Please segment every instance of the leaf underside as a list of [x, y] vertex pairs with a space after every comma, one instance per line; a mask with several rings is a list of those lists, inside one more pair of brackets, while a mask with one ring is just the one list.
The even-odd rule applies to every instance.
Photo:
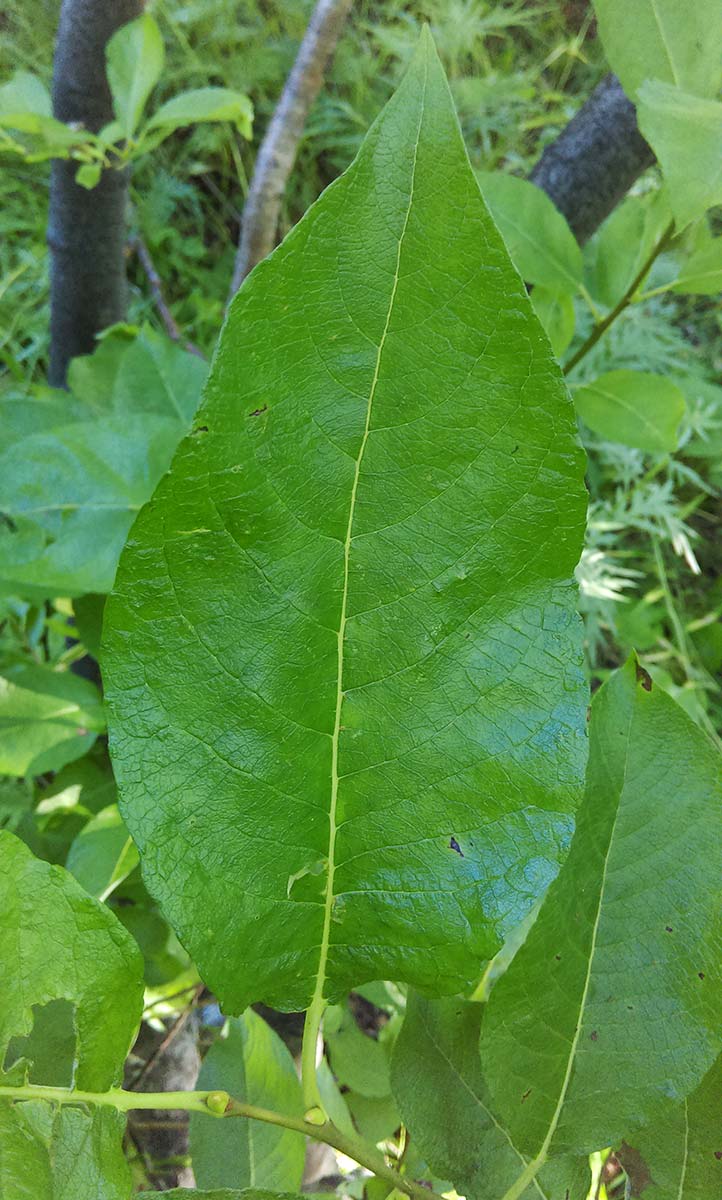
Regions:
[[363, 980], [395, 978], [438, 993], [465, 987], [553, 877], [568, 842], [585, 759], [585, 694], [572, 572], [580, 551], [585, 506], [581, 456], [562, 379], [469, 168], [445, 78], [427, 35], [401, 87], [372, 128], [353, 166], [331, 186], [271, 258], [257, 268], [232, 305], [194, 429], [130, 536], [106, 618], [104, 662], [114, 758], [125, 817], [141, 851], [146, 881], [229, 1013], [261, 998], [279, 1008], [306, 1008], [313, 997], [334, 999]]
[[[721, 1050], [719, 1015], [722, 993], [719, 914], [722, 903], [722, 845], [718, 836], [722, 802], [718, 753], [674, 701], [632, 660], [594, 697], [587, 790], [571, 851], [523, 947], [493, 990], [481, 1032], [482, 1063], [495, 1111], [507, 1124], [524, 1153], [540, 1157], [585, 1152], [629, 1138], [639, 1128], [664, 1116], [671, 1102], [680, 1103], [696, 1087]], [[607, 1086], [610, 1054], [623, 1087]]]

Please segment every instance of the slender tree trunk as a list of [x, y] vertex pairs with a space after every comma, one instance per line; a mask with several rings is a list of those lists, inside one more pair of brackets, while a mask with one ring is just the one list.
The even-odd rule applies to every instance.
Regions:
[[328, 63], [334, 52], [353, 0], [318, 0], [287, 81], [258, 153], [252, 181], [242, 215], [241, 236], [235, 263], [230, 295], [235, 294], [246, 276], [256, 264], [268, 255], [275, 246], [282, 199], [308, 115], [322, 85]]
[[654, 162], [654, 154], [638, 130], [635, 107], [626, 96], [616, 76], [607, 75], [558, 138], [545, 149], [540, 160], [531, 173], [530, 179], [545, 191], [565, 217], [580, 244], [584, 244], [621, 200], [644, 170]]
[[[89, 191], [75, 184], [76, 163], [55, 159], [51, 171], [48, 241], [51, 255], [51, 337], [49, 383], [64, 387], [69, 359], [93, 350], [97, 333], [113, 323], [126, 318], [125, 222], [128, 182], [127, 171], [105, 170], [97, 187]], [[53, 105], [55, 117], [65, 122], [77, 122], [95, 133], [113, 118], [111, 97], [105, 74], [105, 44], [117, 28], [140, 15], [143, 0], [62, 0], [54, 62]]]

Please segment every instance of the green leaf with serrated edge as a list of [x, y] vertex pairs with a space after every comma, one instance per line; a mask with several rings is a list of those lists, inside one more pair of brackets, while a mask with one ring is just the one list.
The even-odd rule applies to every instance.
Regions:
[[510, 255], [518, 271], [527, 282], [551, 288], [574, 292], [582, 276], [582, 256], [581, 251], [565, 219], [545, 193], [534, 184], [526, 180], [500, 172], [488, 172], [478, 171], [477, 176], [485, 200], [503, 237]]
[[717, 0], [694, 0], [693, 4], [678, 0], [593, 0], [599, 32], [607, 59], [631, 99], [635, 99], [637, 90], [646, 79], [660, 80], [700, 96], [714, 96], [722, 83], [722, 8]]
[[130, 1171], [121, 1146], [126, 1118], [111, 1108], [97, 1108], [91, 1111], [33, 1101], [10, 1105], [0, 1102], [0, 1200], [128, 1200], [132, 1187]]
[[[305, 1160], [305, 1139], [296, 1132], [257, 1121], [213, 1121], [201, 1114], [191, 1114], [190, 1147], [196, 1181], [204, 1187], [242, 1186], [292, 1190], [300, 1188]], [[290, 1053], [279, 1037], [261, 1017], [249, 1008], [241, 1018], [229, 1020], [224, 1036], [214, 1043], [205, 1058], [198, 1081], [200, 1089], [229, 1091], [237, 1100], [302, 1118], [304, 1111], [300, 1085]]]
[[111, 588], [120, 552], [135, 515], [167, 468], [176, 445], [189, 426], [206, 372], [205, 363], [149, 329], [143, 329], [135, 339], [121, 329], [107, 335], [93, 354], [72, 361], [68, 381], [74, 396], [63, 395], [64, 408], [47, 392], [0, 402], [0, 507], [10, 519], [0, 526], [0, 591], [40, 597], [105, 592]]
[[[474, 1200], [501, 1196], [527, 1165], [527, 1159], [516, 1146], [508, 1129], [493, 1116], [477, 1050], [483, 1006], [456, 998], [431, 1001], [411, 991], [406, 1016], [392, 1059], [392, 1089], [413, 1143], [437, 1175], [453, 1182], [458, 1193]], [[569, 1200], [585, 1200], [589, 1186], [588, 1162], [580, 1158], [565, 1158], [546, 1166], [522, 1194], [525, 1200], [554, 1200], [567, 1195]]]
[[[721, 1049], [719, 1014], [722, 997], [719, 908], [722, 897], [722, 843], [717, 835], [722, 805], [719, 757], [704, 735], [633, 659], [598, 692], [593, 703], [587, 789], [570, 854], [543, 902], [540, 914], [509, 970], [493, 989], [481, 1031], [481, 1058], [494, 1106], [524, 1153], [543, 1163], [547, 1157], [610, 1145], [656, 1119], [670, 1100], [681, 1100], [694, 1089]], [[606, 1087], [610, 1055], [623, 1086]]]
[[654, 150], [662, 170], [678, 232], [703, 215], [709, 208], [722, 203], [722, 102], [700, 99], [663, 83], [647, 82], [639, 90], [638, 120], [641, 131]]
[[119, 1081], [125, 1057], [140, 1019], [142, 1004], [142, 960], [136, 945], [109, 909], [90, 897], [65, 869], [35, 859], [26, 846], [10, 833], [0, 831], [0, 910], [4, 915], [0, 931], [0, 966], [4, 990], [0, 1016], [0, 1063], [11, 1037], [25, 1037], [32, 1029], [33, 1005], [44, 1005], [53, 1000], [64, 999], [76, 1005], [77, 1057], [74, 1085], [83, 1090], [104, 1091]]
[[105, 901], [138, 864], [138, 854], [116, 805], [111, 805], [104, 809], [89, 821], [73, 841], [65, 866], [90, 895]]
[[59, 672], [39, 664], [20, 664], [6, 668], [0, 680], [0, 773], [17, 776], [34, 775], [56, 770], [85, 754], [105, 727], [105, 718], [100, 693], [95, 685], [69, 672]]
[[722, 237], [716, 237], [707, 245], [694, 254], [683, 264], [679, 275], [669, 290], [683, 294], [712, 295], [722, 290]]
[[[561, 377], [470, 171], [443, 71], [426, 33], [408, 75], [368, 135], [354, 165], [331, 186], [275, 253], [254, 271], [231, 307], [204, 401], [168, 475], [133, 529], [105, 620], [104, 674], [112, 717], [112, 744], [124, 815], [144, 860], [145, 878], [227, 1012], [259, 999], [287, 1010], [338, 997], [365, 980], [393, 978], [444, 991], [472, 985], [478, 962], [490, 956], [555, 874], [569, 837], [586, 751], [579, 629], [569, 577], [579, 554], [585, 507], [581, 458]], [[288, 886], [307, 870], [312, 893]]]
[[624, 1141], [616, 1152], [630, 1179], [632, 1197], [644, 1195], [644, 1200], [714, 1200], [722, 1194], [722, 1059], [718, 1059], [694, 1093], [680, 1105], [670, 1107], [660, 1120]]
[[619, 443], [654, 453], [663, 453], [676, 450], [679, 439], [679, 426], [686, 410], [684, 395], [679, 387], [665, 376], [630, 370], [616, 370], [604, 374], [584, 385], [573, 389], [574, 404], [581, 418], [595, 433], [609, 441]]
[[106, 46], [107, 75], [113, 100], [113, 107], [123, 135], [127, 139], [132, 137], [139, 123], [149, 95], [162, 73], [164, 62], [164, 48], [161, 34], [155, 19], [147, 12], [136, 19], [124, 25], [113, 34]]
[[205, 87], [184, 92], [174, 97], [159, 108], [148, 121], [146, 130], [161, 128], [168, 132], [176, 128], [201, 122], [229, 121], [234, 123], [243, 137], [250, 138], [252, 130], [253, 107], [247, 95], [229, 89], [217, 87]]

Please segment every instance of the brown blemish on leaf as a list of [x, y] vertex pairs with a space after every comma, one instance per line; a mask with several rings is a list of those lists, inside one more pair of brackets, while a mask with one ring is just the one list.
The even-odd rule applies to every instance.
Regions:
[[646, 1188], [654, 1183], [648, 1165], [638, 1150], [630, 1146], [626, 1142], [622, 1142], [617, 1156], [627, 1173], [630, 1181], [632, 1197], [640, 1196]]
[[722, 1150], [719, 1150], [714, 1152], [714, 1156], [718, 1161], [722, 1161]]
[[673, 932], [673, 927], [669, 926], [665, 926], [665, 930], [669, 933]]
[[208, 432], [208, 426], [199, 426], [195, 428], [192, 432], [194, 436], [203, 433]]
[[705, 976], [704, 972], [700, 972], [702, 971], [698, 972], [698, 977], [700, 980], [704, 980], [705, 978]]
[[463, 851], [462, 851], [458, 842], [454, 836], [451, 836], [449, 844], [449, 848], [456, 852], [462, 857], [464, 857]]
[[521, 1103], [523, 1104], [529, 1096], [531, 1093], [531, 1088], [530, 1088], [522, 1095], [521, 1099]]
[[263, 406], [253, 411], [248, 415], [255, 416], [260, 415], [268, 410], [268, 405], [264, 404]]
[[651, 692], [652, 688], [652, 679], [649, 673], [637, 661], [636, 666], [636, 677], [637, 681], [646, 692]]
[[597, 1042], [598, 1038], [598, 1033], [596, 1030], [591, 1032], [590, 1037], [590, 1038], [593, 1042]]

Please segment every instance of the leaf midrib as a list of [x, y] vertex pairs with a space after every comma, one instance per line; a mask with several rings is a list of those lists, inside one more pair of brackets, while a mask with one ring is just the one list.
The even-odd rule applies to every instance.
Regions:
[[337, 688], [334, 725], [332, 736], [331, 785], [329, 816], [328, 868], [324, 901], [324, 914], [317, 975], [311, 1007], [317, 1009], [323, 1005], [326, 979], [332, 915], [334, 899], [335, 852], [337, 828], [336, 820], [339, 780], [339, 745], [343, 699], [343, 678], [352, 532], [361, 467], [371, 428], [371, 418], [382, 358], [394, 307], [399, 281], [401, 255], [414, 197], [415, 177], [421, 129], [424, 115], [428, 75], [428, 63], [425, 68], [424, 81], [419, 108], [419, 117], [414, 147], [408, 203], [398, 242], [394, 275], [385, 322], [377, 352], [367, 405], [365, 425], [355, 465], [344, 546], [343, 586], [339, 627], [337, 635]]

